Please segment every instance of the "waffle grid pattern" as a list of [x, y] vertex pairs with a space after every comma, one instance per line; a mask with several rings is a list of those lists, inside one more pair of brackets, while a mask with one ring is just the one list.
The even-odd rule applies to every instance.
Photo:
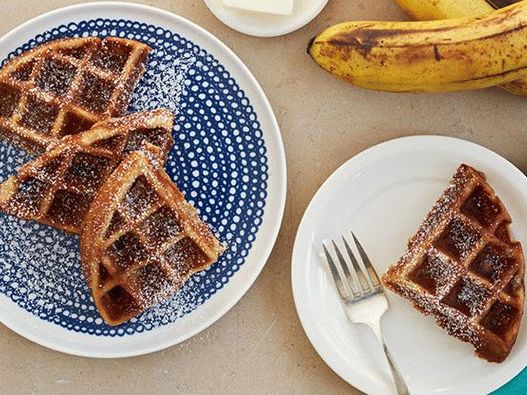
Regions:
[[[61, 25], [40, 34], [7, 55], [10, 60], [36, 45], [55, 39], [71, 37], [104, 37], [108, 35], [141, 41], [153, 48], [145, 74], [139, 82], [132, 99], [129, 111], [142, 111], [160, 107], [177, 108], [174, 132], [176, 143], [168, 157], [166, 171], [185, 194], [190, 203], [198, 209], [201, 218], [213, 228], [221, 240], [226, 242], [227, 249], [214, 266], [191, 277], [172, 299], [117, 327], [108, 326], [97, 313], [78, 263], [80, 259], [75, 238], [36, 223], [25, 223], [13, 217], [0, 214], [0, 292], [31, 314], [71, 331], [97, 336], [128, 336], [173, 323], [191, 312], [221, 290], [245, 263], [263, 221], [267, 201], [268, 159], [265, 138], [256, 113], [248, 97], [222, 63], [190, 40], [164, 28], [135, 21], [112, 19], [95, 19]], [[0, 141], [0, 159], [4, 165], [0, 172], [0, 178], [4, 179], [17, 171], [18, 166], [30, 158], [22, 151]], [[188, 71], [182, 79], [182, 91], [177, 101], [173, 95], [179, 85], [169, 84], [178, 78], [168, 78], [170, 67], [178, 58], [189, 62]], [[50, 267], [49, 262], [62, 261], [61, 267]], [[162, 84], [156, 83], [160, 75]]]
[[511, 219], [506, 209], [480, 174], [463, 164], [456, 174], [450, 187], [436, 204], [416, 235], [409, 241], [409, 249], [397, 264], [391, 268], [383, 278], [388, 286], [413, 302], [417, 308], [427, 314], [433, 314], [439, 322], [449, 333], [473, 344], [480, 355], [489, 360], [501, 360], [506, 357], [515, 339], [523, 310], [523, 280], [524, 263], [520, 244], [511, 240], [508, 230]]
[[69, 136], [37, 159], [23, 166], [16, 177], [12, 177], [0, 185], [0, 190], [10, 197], [6, 200], [0, 199], [0, 210], [25, 219], [34, 220], [73, 233], [79, 233], [82, 222], [98, 189], [127, 153], [139, 148], [143, 141], [158, 145], [161, 150], [160, 156], [164, 159], [172, 144], [172, 114], [168, 111], [160, 110], [146, 113], [138, 113], [114, 120], [100, 122], [92, 129], [74, 136]]
[[57, 138], [74, 134], [87, 129], [96, 122], [106, 117], [120, 115], [126, 108], [134, 87], [144, 70], [144, 64], [149, 51], [149, 47], [141, 43], [123, 39], [113, 38], [102, 40], [95, 38], [80, 38], [59, 41], [32, 51], [4, 65], [0, 77], [0, 135], [32, 152], [40, 152]]
[[85, 269], [95, 300], [105, 319], [112, 324], [120, 324], [144, 309], [169, 297], [194, 273], [202, 270], [214, 263], [223, 249], [204, 223], [198, 217], [195, 211], [161, 168], [155, 168], [143, 152], [136, 152], [126, 158], [111, 177], [109, 185], [104, 186], [94, 205], [103, 208], [91, 214], [90, 224], [81, 236], [81, 247]]

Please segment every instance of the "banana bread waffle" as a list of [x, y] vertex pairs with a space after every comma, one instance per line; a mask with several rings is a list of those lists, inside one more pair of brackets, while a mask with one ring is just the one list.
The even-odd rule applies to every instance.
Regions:
[[160, 160], [164, 160], [173, 142], [172, 138], [173, 114], [167, 110], [161, 109], [143, 113], [138, 113], [119, 118], [113, 118], [97, 123], [89, 130], [73, 136], [66, 136], [51, 145], [47, 151], [37, 158], [21, 167], [17, 175], [9, 178], [0, 185], [0, 211], [28, 220], [33, 220], [73, 233], [80, 233], [82, 222], [99, 187], [129, 152], [141, 148], [143, 142], [147, 141], [159, 147]]
[[110, 116], [119, 116], [126, 110], [129, 100], [137, 82], [143, 73], [150, 47], [137, 41], [111, 37], [102, 40], [95, 37], [56, 40], [36, 47], [9, 61], [0, 70], [0, 135], [27, 150], [36, 153], [42, 152], [48, 145], [56, 139], [66, 135], [72, 135], [88, 129], [95, 123]]
[[84, 272], [96, 305], [102, 317], [111, 325], [120, 325], [149, 307], [172, 296], [191, 275], [208, 267], [215, 262], [224, 249], [209, 229], [199, 218], [196, 211], [187, 201], [156, 160], [156, 150], [149, 146], [146, 150], [134, 152], [128, 155], [100, 189], [90, 208], [81, 236], [81, 259]]
[[509, 354], [518, 334], [524, 308], [524, 259], [521, 244], [512, 240], [509, 231], [511, 219], [506, 209], [487, 182], [484, 174], [466, 165], [460, 165], [449, 186], [434, 206], [415, 235], [409, 241], [407, 251], [399, 261], [389, 269], [382, 279], [386, 286], [410, 301], [422, 313], [434, 316], [438, 324], [454, 336], [473, 345], [478, 356], [492, 362], [502, 362]]

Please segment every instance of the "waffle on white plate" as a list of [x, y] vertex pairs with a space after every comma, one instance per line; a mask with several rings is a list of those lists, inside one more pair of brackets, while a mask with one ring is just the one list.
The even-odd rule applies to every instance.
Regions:
[[506, 208], [487, 182], [484, 174], [464, 164], [458, 168], [449, 186], [433, 207], [417, 232], [409, 241], [406, 253], [388, 271], [382, 278], [384, 284], [390, 289], [412, 302], [415, 308], [425, 314], [434, 316], [438, 324], [454, 336], [473, 345], [478, 356], [492, 362], [502, 362], [509, 354], [518, 334], [523, 314], [525, 293], [524, 284], [524, 259], [521, 243], [512, 240], [509, 231], [511, 218]]

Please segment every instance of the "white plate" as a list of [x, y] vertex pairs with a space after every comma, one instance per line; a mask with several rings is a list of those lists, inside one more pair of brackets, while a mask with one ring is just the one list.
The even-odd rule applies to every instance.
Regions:
[[316, 17], [324, 8], [328, 0], [295, 0], [294, 9], [292, 15], [273, 15], [239, 10], [227, 7], [223, 5], [221, 0], [204, 0], [211, 11], [218, 19], [231, 28], [242, 33], [254, 36], [265, 37], [270, 37], [284, 35], [299, 29], [304, 26]]
[[[95, 357], [122, 357], [148, 353], [179, 343], [209, 326], [235, 305], [253, 283], [262, 269], [272, 249], [280, 226], [285, 202], [286, 184], [285, 156], [279, 128], [272, 110], [260, 86], [246, 67], [233, 52], [207, 31], [183, 18], [155, 8], [125, 3], [94, 3], [63, 8], [38, 17], [20, 26], [0, 39], [0, 59], [34, 38], [36, 43], [56, 36], [97, 32], [101, 35], [125, 34], [129, 37], [144, 40], [155, 47], [147, 71], [141, 82], [143, 95], [136, 93], [131, 103], [134, 110], [159, 103], [177, 111], [175, 133], [176, 143], [167, 165], [170, 173], [210, 223], [216, 222], [215, 228], [229, 247], [218, 263], [193, 278], [182, 290], [196, 288], [191, 306], [177, 296], [151, 319], [130, 323], [115, 329], [107, 327], [97, 316], [85, 284], [81, 278], [75, 238], [66, 236], [36, 224], [20, 222], [3, 215], [0, 220], [0, 236], [9, 240], [0, 244], [0, 321], [16, 332], [44, 346], [67, 353]], [[22, 158], [13, 149], [2, 146], [2, 172]], [[47, 265], [59, 271], [67, 264], [72, 271], [58, 279], [42, 271], [44, 279], [34, 274]], [[189, 87], [164, 95], [156, 91], [180, 79]], [[71, 284], [77, 282], [79, 295], [56, 294]], [[168, 74], [152, 75], [151, 69], [159, 69]], [[27, 232], [31, 237], [16, 241], [22, 232]], [[222, 201], [207, 192], [215, 188]], [[184, 152], [192, 152], [200, 162], [191, 159]], [[227, 188], [218, 189], [227, 178], [230, 184]], [[208, 121], [195, 114], [210, 114]], [[171, 66], [177, 59], [182, 60], [175, 69]], [[182, 70], [188, 71], [187, 78], [178, 73]], [[248, 214], [253, 203], [255, 216]], [[222, 171], [221, 176], [214, 176], [218, 168]], [[195, 176], [201, 172], [212, 177]], [[19, 273], [27, 285], [21, 285]], [[253, 174], [259, 173], [256, 185]], [[226, 220], [227, 209], [232, 222]], [[38, 284], [39, 292], [31, 285]], [[222, 166], [228, 166], [227, 174]]]
[[[378, 272], [382, 273], [404, 253], [407, 240], [416, 230], [426, 214], [448, 183], [458, 165], [464, 162], [484, 172], [490, 183], [506, 205], [514, 221], [512, 228], [513, 236], [527, 246], [527, 178], [507, 160], [481, 146], [454, 138], [418, 136], [398, 139], [375, 146], [352, 158], [333, 173], [318, 191], [306, 211], [297, 233], [292, 260], [292, 284], [296, 307], [304, 329], [311, 342], [323, 359], [335, 372], [352, 385], [369, 394], [394, 394], [394, 390], [389, 371], [381, 350], [370, 330], [363, 326], [350, 324], [341, 306], [333, 283], [319, 254], [322, 240], [353, 229], [363, 244]], [[516, 344], [507, 360], [501, 364], [488, 363], [476, 357], [471, 346], [447, 335], [445, 331], [437, 327], [434, 320], [419, 313], [407, 301], [387, 291], [391, 308], [384, 318], [382, 324], [387, 343], [399, 366], [412, 394], [483, 394], [498, 388], [519, 373], [527, 363], [527, 333], [525, 324], [521, 328]]]

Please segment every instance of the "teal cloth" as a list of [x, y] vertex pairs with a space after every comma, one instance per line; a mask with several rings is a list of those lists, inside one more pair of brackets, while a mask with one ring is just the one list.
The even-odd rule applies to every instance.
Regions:
[[527, 394], [527, 367], [523, 371], [505, 385], [499, 389], [493, 392], [492, 395], [518, 395]]

